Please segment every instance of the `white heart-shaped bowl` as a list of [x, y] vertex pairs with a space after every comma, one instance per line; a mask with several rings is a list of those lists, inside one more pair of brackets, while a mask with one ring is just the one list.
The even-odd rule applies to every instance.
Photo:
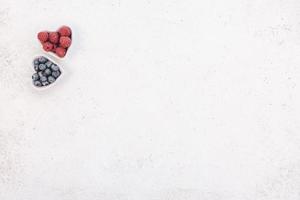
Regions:
[[32, 70], [33, 68], [33, 73], [32, 75], [37, 72], [34, 69], [34, 60], [40, 57], [44, 57], [48, 59], [50, 61], [58, 66], [61, 73], [59, 77], [52, 83], [46, 86], [38, 87], [33, 85], [33, 83], [31, 80], [32, 87], [36, 90], [40, 91], [48, 89], [55, 86], [58, 83], [56, 82], [60, 82], [60, 79], [62, 79], [64, 75], [64, 70], [62, 68], [61, 64], [60, 64], [56, 61], [55, 60], [57, 59], [51, 58], [49, 57], [51, 56], [41, 55], [36, 55], [32, 61], [31, 64]]

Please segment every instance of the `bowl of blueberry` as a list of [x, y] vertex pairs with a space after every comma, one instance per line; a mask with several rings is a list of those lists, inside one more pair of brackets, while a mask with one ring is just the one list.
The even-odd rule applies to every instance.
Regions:
[[55, 62], [48, 58], [44, 56], [39, 56], [34, 58], [33, 63], [35, 73], [32, 76], [32, 81], [35, 88], [39, 88], [39, 89], [43, 88], [47, 88], [52, 85], [60, 78], [62, 74], [62, 70], [61, 69]]

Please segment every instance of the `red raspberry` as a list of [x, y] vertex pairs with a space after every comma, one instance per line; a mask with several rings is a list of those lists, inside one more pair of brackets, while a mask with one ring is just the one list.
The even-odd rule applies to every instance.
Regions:
[[49, 35], [49, 41], [53, 43], [54, 44], [58, 43], [59, 39], [59, 34], [56, 32], [50, 32]]
[[71, 29], [67, 26], [63, 26], [61, 27], [60, 27], [58, 31], [61, 36], [71, 36]]
[[42, 42], [42, 43], [47, 41], [48, 39], [48, 32], [44, 32], [46, 31], [42, 32], [39, 32], [37, 36], [40, 42]]
[[53, 44], [49, 42], [45, 42], [44, 44], [43, 42], [43, 49], [48, 52], [49, 50], [50, 52], [53, 48]]
[[66, 49], [65, 49], [61, 47], [57, 47], [56, 50], [56, 52], [57, 56], [61, 57], [61, 58], [65, 56], [66, 52]]
[[68, 37], [62, 36], [61, 38], [60, 36], [60, 40], [59, 43], [60, 41], [60, 46], [66, 48], [68, 48], [71, 44], [71, 39]]
[[56, 52], [57, 44], [53, 44], [53, 48], [52, 48], [51, 52], [55, 53]]

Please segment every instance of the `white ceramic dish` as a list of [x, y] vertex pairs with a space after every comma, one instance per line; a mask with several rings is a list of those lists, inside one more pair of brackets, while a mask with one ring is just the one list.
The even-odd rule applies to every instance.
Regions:
[[36, 71], [34, 69], [34, 60], [42, 56], [43, 57], [47, 58], [49, 60], [58, 66], [61, 73], [59, 77], [55, 80], [56, 81], [46, 86], [38, 87], [33, 85], [32, 80], [31, 82], [32, 86], [35, 90], [42, 91], [50, 88], [55, 86], [58, 83], [56, 82], [60, 82], [61, 78], [62, 79], [64, 75], [64, 71], [60, 63], [56, 61], [56, 59], [55, 58], [51, 58], [51, 56], [46, 55], [42, 54], [44, 55], [36, 55], [33, 59], [31, 63], [31, 66], [33, 70], [32, 74], [36, 73]]
[[[71, 37], [71, 44], [69, 48], [68, 46], [66, 53], [64, 57], [60, 57], [56, 55], [57, 54], [51, 51], [47, 52], [43, 50], [42, 44], [40, 43], [42, 50], [47, 53], [47, 54], [52, 56], [53, 57], [57, 59], [61, 59], [61, 60], [65, 59], [68, 55], [69, 53], [70, 55], [71, 46], [72, 48], [74, 35], [72, 28], [71, 30], [71, 34], [70, 39]], [[50, 31], [44, 30], [45, 31], [49, 32]], [[57, 32], [59, 29], [58, 27]]]

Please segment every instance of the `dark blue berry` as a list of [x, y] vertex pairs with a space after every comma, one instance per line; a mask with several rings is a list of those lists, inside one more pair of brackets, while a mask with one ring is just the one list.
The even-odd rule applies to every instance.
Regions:
[[37, 73], [39, 70], [39, 65], [34, 65], [34, 69]]
[[52, 62], [51, 61], [47, 61], [45, 64], [47, 68], [50, 68], [52, 64]]
[[47, 81], [43, 82], [42, 83], [43, 86], [49, 85], [49, 82]]
[[47, 76], [51, 75], [51, 70], [47, 68], [46, 70], [45, 68], [44, 75]]
[[59, 69], [59, 67], [55, 64], [54, 63], [51, 67], [52, 70], [54, 71], [58, 71]]
[[51, 76], [48, 77], [48, 82], [53, 83], [55, 80], [55, 78]]
[[36, 65], [40, 64], [38, 59], [35, 59], [34, 61], [34, 65]]
[[39, 79], [39, 75], [36, 73], [32, 75], [32, 79], [35, 81]]
[[40, 79], [41, 82], [43, 82], [47, 81], [47, 77], [43, 76], [41, 76]]
[[60, 71], [54, 71], [53, 73], [52, 71], [52, 76], [56, 78], [58, 78], [60, 75]]
[[46, 69], [46, 65], [44, 64], [40, 64], [39, 66], [39, 70], [41, 70], [42, 71]]
[[33, 81], [33, 84], [37, 87], [41, 87], [42, 85], [43, 84], [39, 81]]
[[49, 60], [48, 59], [42, 56], [38, 58], [38, 61], [41, 63], [45, 63]]

